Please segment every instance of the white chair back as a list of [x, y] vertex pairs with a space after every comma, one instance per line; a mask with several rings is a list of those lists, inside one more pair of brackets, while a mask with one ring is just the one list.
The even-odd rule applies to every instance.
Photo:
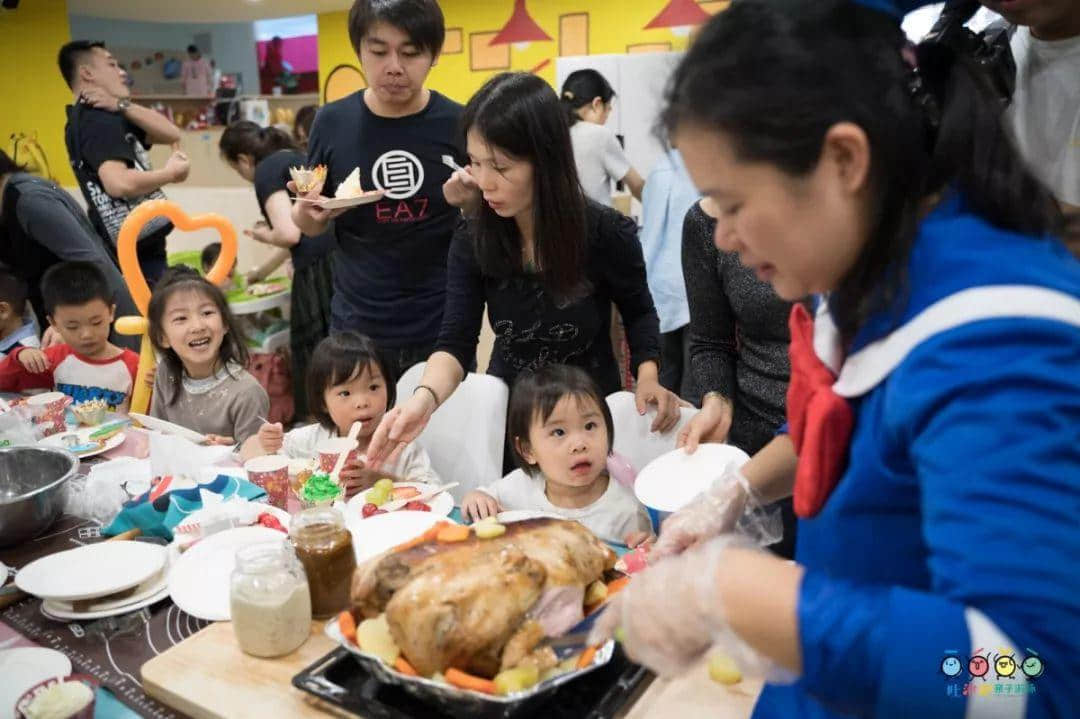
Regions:
[[[416, 441], [426, 450], [436, 471], [444, 482], [456, 481], [461, 483], [450, 492], [459, 506], [465, 494], [482, 485], [489, 484], [502, 476], [502, 469], [509, 390], [503, 380], [487, 375], [469, 373], [459, 387], [433, 414], [427, 426]], [[419, 384], [426, 363], [419, 363], [403, 373], [397, 384], [398, 401], [402, 402], [413, 394]]]
[[655, 408], [648, 409], [645, 415], [639, 415], [636, 407], [634, 394], [627, 391], [621, 391], [610, 394], [606, 399], [612, 415], [614, 430], [614, 439], [613, 450], [627, 460], [636, 472], [640, 472], [650, 461], [676, 448], [677, 432], [699, 411], [692, 408], [680, 408], [680, 419], [674, 428], [662, 434], [651, 432], [650, 427], [655, 416]]

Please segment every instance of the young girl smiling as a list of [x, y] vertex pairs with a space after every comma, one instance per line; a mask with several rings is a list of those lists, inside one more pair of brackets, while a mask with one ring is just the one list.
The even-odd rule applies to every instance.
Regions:
[[583, 370], [565, 365], [552, 365], [523, 376], [514, 387], [508, 415], [508, 430], [515, 459], [524, 472], [514, 472], [488, 486], [469, 493], [462, 502], [462, 513], [467, 519], [478, 520], [503, 510], [535, 510], [554, 514], [579, 521], [603, 540], [634, 546], [651, 537], [651, 525], [645, 509], [625, 487], [610, 479], [605, 465], [613, 440], [613, 424], [609, 409], [595, 382]]
[[[354, 332], [334, 333], [319, 343], [314, 350], [307, 377], [307, 389], [311, 411], [317, 422], [285, 433], [280, 423], [263, 423], [256, 434], [245, 443], [241, 453], [245, 460], [255, 456], [280, 452], [292, 458], [310, 458], [315, 455], [317, 445], [325, 439], [347, 436], [354, 422], [360, 422], [357, 453], [364, 453], [372, 434], [389, 407], [393, 405], [396, 395], [395, 379], [382, 355], [369, 337]], [[403, 451], [397, 460], [375, 471], [368, 469], [361, 460], [347, 462], [341, 472], [346, 498], [368, 488], [380, 477], [389, 476], [406, 481], [440, 483], [426, 451], [417, 444], [412, 444]]]
[[208, 443], [229, 445], [244, 441], [258, 430], [261, 416], [268, 412], [269, 400], [266, 392], [244, 368], [248, 358], [244, 338], [221, 290], [194, 273], [178, 271], [162, 280], [152, 296], [148, 311], [151, 340], [161, 359], [156, 375], [150, 414], [207, 435]]

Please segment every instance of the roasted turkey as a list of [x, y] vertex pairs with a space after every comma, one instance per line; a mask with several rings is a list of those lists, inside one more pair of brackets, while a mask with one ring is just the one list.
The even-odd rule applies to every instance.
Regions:
[[352, 584], [353, 612], [369, 618], [385, 612], [392, 636], [405, 657], [420, 674], [428, 676], [452, 666], [482, 676], [492, 676], [500, 670], [529, 660], [545, 665], [545, 655], [529, 656], [544, 637], [561, 635], [581, 619], [585, 588], [613, 567], [616, 558], [613, 551], [582, 525], [572, 520], [541, 518], [510, 523], [504, 536], [485, 540], [473, 536], [461, 543], [426, 542], [410, 548], [380, 555], [357, 569]]

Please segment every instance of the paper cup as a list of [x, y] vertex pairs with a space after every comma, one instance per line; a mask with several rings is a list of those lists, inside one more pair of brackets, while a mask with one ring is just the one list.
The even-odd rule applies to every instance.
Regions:
[[73, 400], [62, 392], [53, 391], [34, 395], [27, 399], [26, 404], [31, 409], [32, 417], [39, 422], [49, 422], [63, 417], [64, 411]]
[[320, 470], [325, 473], [331, 473], [341, 452], [351, 450], [347, 462], [359, 458], [359, 452], [356, 448], [356, 442], [347, 438], [331, 438], [319, 442], [316, 446], [316, 453]]
[[289, 460], [286, 456], [271, 455], [254, 458], [245, 462], [244, 469], [250, 481], [267, 492], [269, 503], [277, 508], [286, 509], [286, 505], [290, 488], [288, 471], [289, 465]]

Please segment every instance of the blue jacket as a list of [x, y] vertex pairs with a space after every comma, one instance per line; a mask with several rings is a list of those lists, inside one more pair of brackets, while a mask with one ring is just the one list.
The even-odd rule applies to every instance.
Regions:
[[[804, 672], [797, 685], [765, 687], [754, 717], [963, 717], [969, 701], [976, 715], [1043, 717], [1080, 717], [1080, 285], [1080, 264], [1058, 243], [1005, 232], [968, 213], [955, 196], [942, 203], [922, 224], [909, 261], [909, 292], [896, 315], [885, 311], [869, 320], [855, 339], [851, 356], [942, 299], [963, 290], [994, 285], [1020, 285], [1055, 290], [1070, 320], [1001, 317], [972, 322], [938, 333], [915, 347], [881, 382], [852, 402], [856, 418], [846, 471], [819, 515], [799, 522], [797, 560], [807, 569], [800, 591], [798, 615]], [[1034, 674], [1042, 667], [1041, 676], [1026, 681], [1021, 665]], [[976, 661], [975, 655], [988, 660], [988, 672]]]

